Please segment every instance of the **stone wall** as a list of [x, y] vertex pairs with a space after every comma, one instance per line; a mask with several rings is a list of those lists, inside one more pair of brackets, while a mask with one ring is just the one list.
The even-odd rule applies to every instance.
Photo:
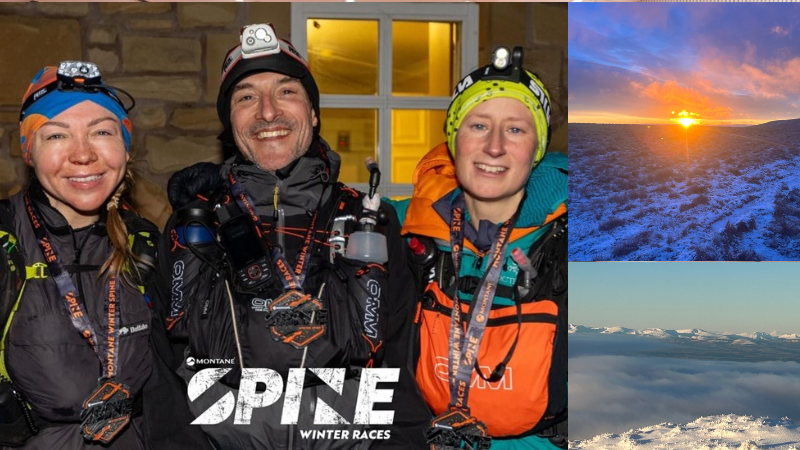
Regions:
[[[238, 42], [238, 31], [243, 25], [268, 20], [276, 25], [279, 35], [290, 39], [290, 3], [45, 3], [0, 3], [0, 79], [5, 87], [0, 90], [0, 199], [19, 191], [32, 175], [20, 157], [18, 122], [20, 99], [34, 73], [44, 65], [52, 65], [67, 59], [89, 60], [99, 64], [108, 83], [130, 92], [138, 103], [132, 113], [134, 166], [137, 176], [135, 208], [162, 227], [170, 211], [164, 190], [170, 175], [176, 170], [198, 161], [222, 161], [222, 151], [215, 138], [220, 130], [215, 107], [221, 61], [227, 50]], [[567, 4], [525, 3], [482, 3], [480, 7], [480, 62], [486, 61], [495, 45], [518, 45], [524, 42], [527, 62], [531, 63], [550, 90], [553, 101], [553, 149], [567, 151]]]

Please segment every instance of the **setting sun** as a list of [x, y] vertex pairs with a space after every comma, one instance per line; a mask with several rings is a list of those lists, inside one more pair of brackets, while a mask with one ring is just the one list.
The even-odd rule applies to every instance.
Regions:
[[691, 124], [692, 125], [696, 124], [696, 121], [694, 119], [686, 118], [681, 118], [677, 120], [683, 125], [683, 126], [688, 128]]

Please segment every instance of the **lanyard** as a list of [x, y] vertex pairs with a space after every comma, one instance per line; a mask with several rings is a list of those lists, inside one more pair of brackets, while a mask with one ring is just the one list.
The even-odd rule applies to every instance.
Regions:
[[[261, 231], [261, 222], [255, 210], [255, 203], [233, 171], [232, 166], [227, 176], [229, 188], [239, 206], [250, 217], [254, 224], [259, 237], [265, 240], [270, 250], [273, 264], [280, 274], [279, 278], [285, 291], [296, 290], [301, 290], [309, 267], [310, 255], [313, 249], [314, 239], [316, 232], [316, 223], [319, 213], [319, 204], [316, 208], [304, 238], [303, 245], [298, 253], [294, 270], [290, 269], [289, 263], [279, 246], [275, 246]], [[324, 195], [320, 194], [320, 202]]]
[[[503, 223], [495, 238], [487, 271], [479, 283], [469, 309], [469, 322], [466, 330], [462, 335], [461, 310], [458, 287], [454, 293], [449, 342], [449, 355], [450, 408], [469, 409], [467, 405], [472, 375], [491, 306], [499, 281], [502, 264], [502, 258], [506, 251], [510, 233], [516, 222], [519, 212], [517, 211], [512, 218]], [[464, 240], [463, 225], [463, 213], [465, 206], [464, 194], [460, 193], [453, 203], [450, 231], [452, 250], [452, 257], [457, 286]]]
[[118, 366], [120, 313], [118, 303], [119, 286], [116, 278], [112, 273], [108, 278], [105, 291], [106, 301], [104, 309], [106, 333], [104, 342], [97, 339], [97, 335], [87, 313], [88, 311], [73, 282], [70, 275], [61, 262], [54, 246], [50, 235], [41, 221], [28, 192], [26, 192], [24, 198], [26, 208], [34, 233], [49, 269], [51, 276], [55, 281], [60, 295], [74, 327], [89, 344], [98, 357], [102, 366], [103, 378], [112, 378], [116, 375]]

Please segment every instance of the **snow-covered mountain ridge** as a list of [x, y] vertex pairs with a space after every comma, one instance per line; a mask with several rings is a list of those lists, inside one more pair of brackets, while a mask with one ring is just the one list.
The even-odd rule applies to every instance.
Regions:
[[800, 446], [800, 428], [785, 417], [779, 420], [772, 420], [763, 417], [755, 419], [751, 416], [740, 416], [732, 414], [702, 417], [688, 424], [663, 423], [656, 425], [648, 426], [618, 434], [606, 433], [587, 440], [569, 441], [569, 448], [573, 450], [620, 450], [625, 449], [654, 450], [658, 449], [749, 450], [761, 449], [780, 450], [798, 450]]
[[580, 325], [569, 324], [569, 333], [623, 334], [649, 336], [666, 339], [685, 339], [726, 342], [744, 345], [751, 344], [755, 341], [800, 342], [800, 334], [796, 333], [782, 335], [775, 332], [769, 333], [762, 332], [744, 333], [733, 333], [729, 332], [715, 333], [699, 329], [672, 330], [656, 328], [648, 328], [640, 330], [621, 327], [588, 327]]

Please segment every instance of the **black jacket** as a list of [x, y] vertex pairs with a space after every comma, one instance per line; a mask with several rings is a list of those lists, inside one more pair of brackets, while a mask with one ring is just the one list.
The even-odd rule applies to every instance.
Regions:
[[[275, 275], [271, 286], [257, 294], [234, 293], [234, 305], [244, 368], [272, 368], [285, 379], [290, 368], [345, 368], [349, 373], [341, 396], [319, 383], [307, 382], [303, 395], [298, 428], [280, 424], [282, 399], [272, 406], [255, 410], [251, 426], [205, 426], [205, 430], [220, 448], [288, 448], [291, 439], [294, 448], [350, 448], [368, 446], [369, 442], [329, 439], [303, 440], [297, 429], [312, 429], [316, 398], [322, 399], [352, 423], [360, 371], [366, 362], [356, 347], [364, 344], [359, 316], [362, 311], [355, 301], [346, 259], [338, 256], [335, 263], [330, 263], [328, 238], [335, 217], [360, 214], [360, 195], [336, 182], [341, 159], [321, 141], [315, 141], [308, 152], [289, 166], [275, 174], [264, 171], [239, 156], [226, 161], [221, 170], [221, 179], [226, 179], [231, 169], [252, 198], [268, 239], [282, 248], [288, 262], [293, 266], [315, 211], [319, 211], [314, 235], [316, 240], [303, 290], [316, 296], [324, 283], [320, 299], [328, 314], [327, 330], [323, 336], [309, 344], [307, 353], [272, 338], [266, 323], [266, 306], [284, 292]], [[223, 280], [227, 273], [221, 266], [213, 267], [194, 255], [180, 238], [184, 233], [180, 210], [169, 219], [160, 249], [169, 256], [162, 260], [162, 272], [172, 280], [172, 338], [189, 344], [186, 355], [198, 360], [213, 359], [235, 361], [231, 372], [223, 380], [228, 386], [217, 384], [212, 399], [200, 399], [189, 407], [198, 415], [223, 395], [238, 386], [239, 360], [231, 318], [231, 310]], [[401, 368], [400, 382], [380, 388], [394, 388], [393, 404], [376, 404], [375, 409], [395, 410], [394, 427], [374, 427], [391, 430], [391, 438], [375, 444], [409, 448], [423, 447], [422, 428], [410, 429], [426, 420], [427, 411], [407, 366], [414, 302], [413, 279], [406, 263], [405, 246], [399, 236], [400, 227], [393, 209], [382, 207], [388, 221], [379, 230], [387, 237], [389, 260], [386, 266], [389, 275], [382, 281], [385, 299], [380, 308], [384, 333], [383, 367]], [[242, 212], [226, 190], [207, 201], [198, 200], [184, 207], [211, 210], [218, 201], [228, 216]], [[194, 246], [211, 264], [222, 261], [223, 253], [212, 242]], [[278, 229], [275, 218], [276, 188], [278, 209], [285, 213], [284, 229]], [[178, 370], [185, 379], [190, 379], [201, 366], [183, 366]], [[348, 232], [355, 230], [356, 223], [349, 223]], [[357, 268], [364, 264], [353, 262], [352, 267]], [[216, 223], [209, 230], [216, 232]]]
[[[82, 403], [96, 388], [102, 373], [98, 357], [72, 324], [54, 279], [48, 277], [28, 280], [8, 333], [6, 343], [6, 363], [12, 380], [27, 398], [35, 413], [45, 420], [64, 425], [48, 427], [26, 442], [25, 449], [78, 449], [94, 447], [84, 443], [79, 428]], [[121, 282], [119, 291], [120, 325], [128, 330], [119, 337], [118, 371], [117, 380], [129, 386], [133, 397], [142, 405], [130, 425], [107, 447], [115, 449], [202, 449], [211, 447], [203, 435], [188, 425], [190, 420], [184, 397], [185, 389], [182, 382], [167, 367], [164, 359], [171, 359], [161, 316], [154, 311], [164, 307], [163, 283], [157, 282], [157, 273], [144, 283], [152, 308], [136, 287]], [[51, 207], [39, 183], [35, 180], [29, 188], [31, 201], [37, 205], [61, 262], [69, 271], [100, 340], [104, 336], [105, 278], [98, 279], [98, 270], [112, 250], [104, 224], [105, 216], [89, 227], [73, 230], [59, 212]], [[25, 209], [24, 191], [11, 198], [10, 207], [13, 218], [13, 231], [18, 240], [26, 266], [45, 261]], [[130, 232], [134, 227], [157, 235], [157, 229], [144, 219], [126, 212], [126, 223]]]

